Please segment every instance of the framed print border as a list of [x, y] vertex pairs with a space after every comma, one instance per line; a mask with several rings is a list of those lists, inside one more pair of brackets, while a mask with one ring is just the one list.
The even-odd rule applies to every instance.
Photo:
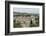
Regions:
[[[40, 33], [44, 33], [45, 29], [44, 25], [45, 27], [45, 5], [44, 7], [45, 4], [44, 3], [34, 2], [24, 2], [12, 1], [5, 1], [5, 35], [12, 35], [23, 34], [27, 34]], [[42, 26], [42, 31], [28, 31], [16, 32], [10, 32], [10, 6], [9, 5], [11, 4], [22, 4], [26, 5], [24, 4], [29, 5], [37, 5], [42, 6], [42, 17], [43, 19], [42, 24], [43, 28]]]

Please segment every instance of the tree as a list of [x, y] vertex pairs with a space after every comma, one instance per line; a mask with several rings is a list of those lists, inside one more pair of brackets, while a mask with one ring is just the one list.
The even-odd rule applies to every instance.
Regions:
[[16, 20], [14, 20], [14, 28], [18, 27], [18, 28], [23, 26], [19, 25], [22, 23], [18, 21], [17, 22], [16, 24]]

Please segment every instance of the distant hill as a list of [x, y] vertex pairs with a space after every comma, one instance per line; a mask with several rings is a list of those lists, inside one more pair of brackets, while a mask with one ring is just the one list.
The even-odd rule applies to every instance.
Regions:
[[16, 15], [23, 16], [39, 16], [39, 14], [31, 13], [23, 13], [17, 12], [13, 12], [13, 15], [16, 16]]

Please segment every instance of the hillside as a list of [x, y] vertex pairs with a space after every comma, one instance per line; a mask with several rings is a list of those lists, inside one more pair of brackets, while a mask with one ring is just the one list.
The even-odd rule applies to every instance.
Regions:
[[13, 12], [14, 17], [15, 16], [19, 15], [17, 16], [39, 16], [39, 14], [31, 13], [23, 13], [17, 12]]

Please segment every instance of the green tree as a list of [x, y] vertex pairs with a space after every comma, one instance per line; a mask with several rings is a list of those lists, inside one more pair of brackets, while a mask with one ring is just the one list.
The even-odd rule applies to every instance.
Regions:
[[22, 23], [18, 21], [17, 22], [16, 24], [16, 20], [14, 20], [14, 28], [18, 27], [18, 28], [23, 26], [19, 25]]

